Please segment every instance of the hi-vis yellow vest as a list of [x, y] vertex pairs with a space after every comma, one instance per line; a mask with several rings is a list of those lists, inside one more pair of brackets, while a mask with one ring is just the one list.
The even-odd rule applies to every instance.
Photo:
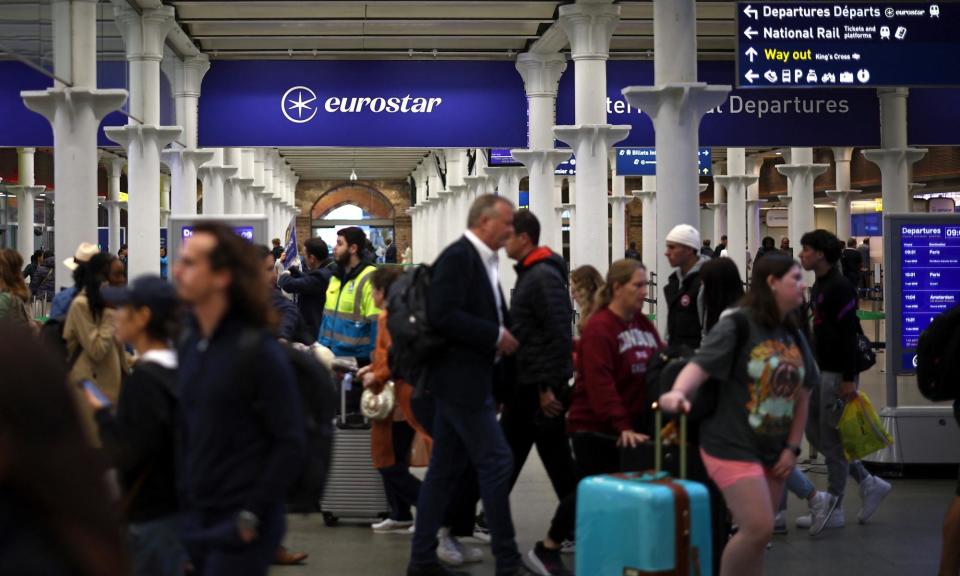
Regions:
[[335, 276], [331, 278], [326, 292], [325, 309], [318, 340], [320, 344], [331, 349], [335, 356], [352, 357], [369, 359], [375, 346], [377, 322], [380, 311], [373, 303], [371, 275], [377, 268], [368, 264], [358, 275], [345, 282]]

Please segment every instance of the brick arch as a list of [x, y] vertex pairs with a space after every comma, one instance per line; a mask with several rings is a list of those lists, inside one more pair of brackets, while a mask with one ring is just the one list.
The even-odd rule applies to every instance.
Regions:
[[314, 203], [310, 211], [312, 221], [320, 220], [336, 208], [349, 204], [358, 206], [374, 218], [383, 219], [395, 219], [395, 213], [394, 206], [386, 196], [373, 186], [357, 183], [350, 183], [333, 187], [322, 194]]

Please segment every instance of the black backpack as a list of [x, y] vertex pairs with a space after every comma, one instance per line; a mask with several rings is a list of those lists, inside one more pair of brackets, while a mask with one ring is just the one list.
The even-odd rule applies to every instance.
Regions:
[[[301, 407], [305, 428], [305, 459], [303, 473], [290, 489], [287, 496], [288, 509], [294, 512], [307, 513], [319, 511], [319, 501], [323, 494], [331, 464], [335, 420], [338, 395], [331, 373], [309, 353], [282, 343], [283, 349], [294, 372], [301, 402]], [[239, 358], [254, 358], [260, 342], [261, 332], [252, 330], [241, 337]], [[249, 375], [253, 370], [244, 370]]]
[[444, 339], [432, 329], [427, 318], [427, 302], [431, 279], [431, 268], [425, 265], [421, 265], [406, 272], [398, 278], [390, 288], [387, 306], [388, 313], [387, 326], [392, 342], [388, 360], [390, 369], [394, 378], [401, 378], [415, 386], [418, 394], [424, 393], [425, 387], [425, 367], [430, 358], [441, 352], [444, 346]]
[[[681, 345], [662, 349], [648, 361], [645, 379], [648, 397], [652, 400], [671, 390], [678, 375], [694, 355], [694, 350], [687, 346]], [[718, 398], [718, 382], [708, 380], [698, 390], [692, 402], [688, 420], [692, 422], [700, 421], [711, 415], [716, 409]], [[736, 354], [738, 354], [745, 344], [749, 335], [749, 326], [745, 313], [737, 311], [732, 314], [736, 327]], [[730, 370], [732, 375], [737, 363], [736, 356]]]
[[957, 387], [960, 370], [960, 304], [933, 319], [930, 325], [921, 333], [917, 347], [916, 370], [918, 387], [923, 396], [932, 401], [954, 400], [958, 398]]

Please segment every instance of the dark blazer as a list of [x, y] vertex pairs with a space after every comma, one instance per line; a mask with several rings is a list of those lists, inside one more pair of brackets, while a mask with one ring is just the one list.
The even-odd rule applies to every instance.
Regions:
[[[494, 382], [503, 371], [501, 365], [495, 362], [499, 327], [495, 296], [478, 252], [466, 237], [462, 237], [444, 250], [433, 265], [427, 311], [430, 324], [447, 342], [447, 348], [435, 358], [428, 368], [427, 387], [438, 399], [470, 408], [479, 408], [492, 397]], [[502, 312], [505, 326], [511, 325], [501, 290]]]

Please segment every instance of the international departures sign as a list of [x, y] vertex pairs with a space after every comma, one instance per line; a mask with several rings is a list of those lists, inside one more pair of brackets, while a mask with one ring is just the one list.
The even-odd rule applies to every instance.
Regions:
[[954, 64], [959, 45], [957, 31], [960, 26], [960, 5], [944, 2], [877, 3], [739, 2], [737, 12], [737, 85], [744, 88], [807, 87], [947, 86], [960, 84], [960, 68]]

